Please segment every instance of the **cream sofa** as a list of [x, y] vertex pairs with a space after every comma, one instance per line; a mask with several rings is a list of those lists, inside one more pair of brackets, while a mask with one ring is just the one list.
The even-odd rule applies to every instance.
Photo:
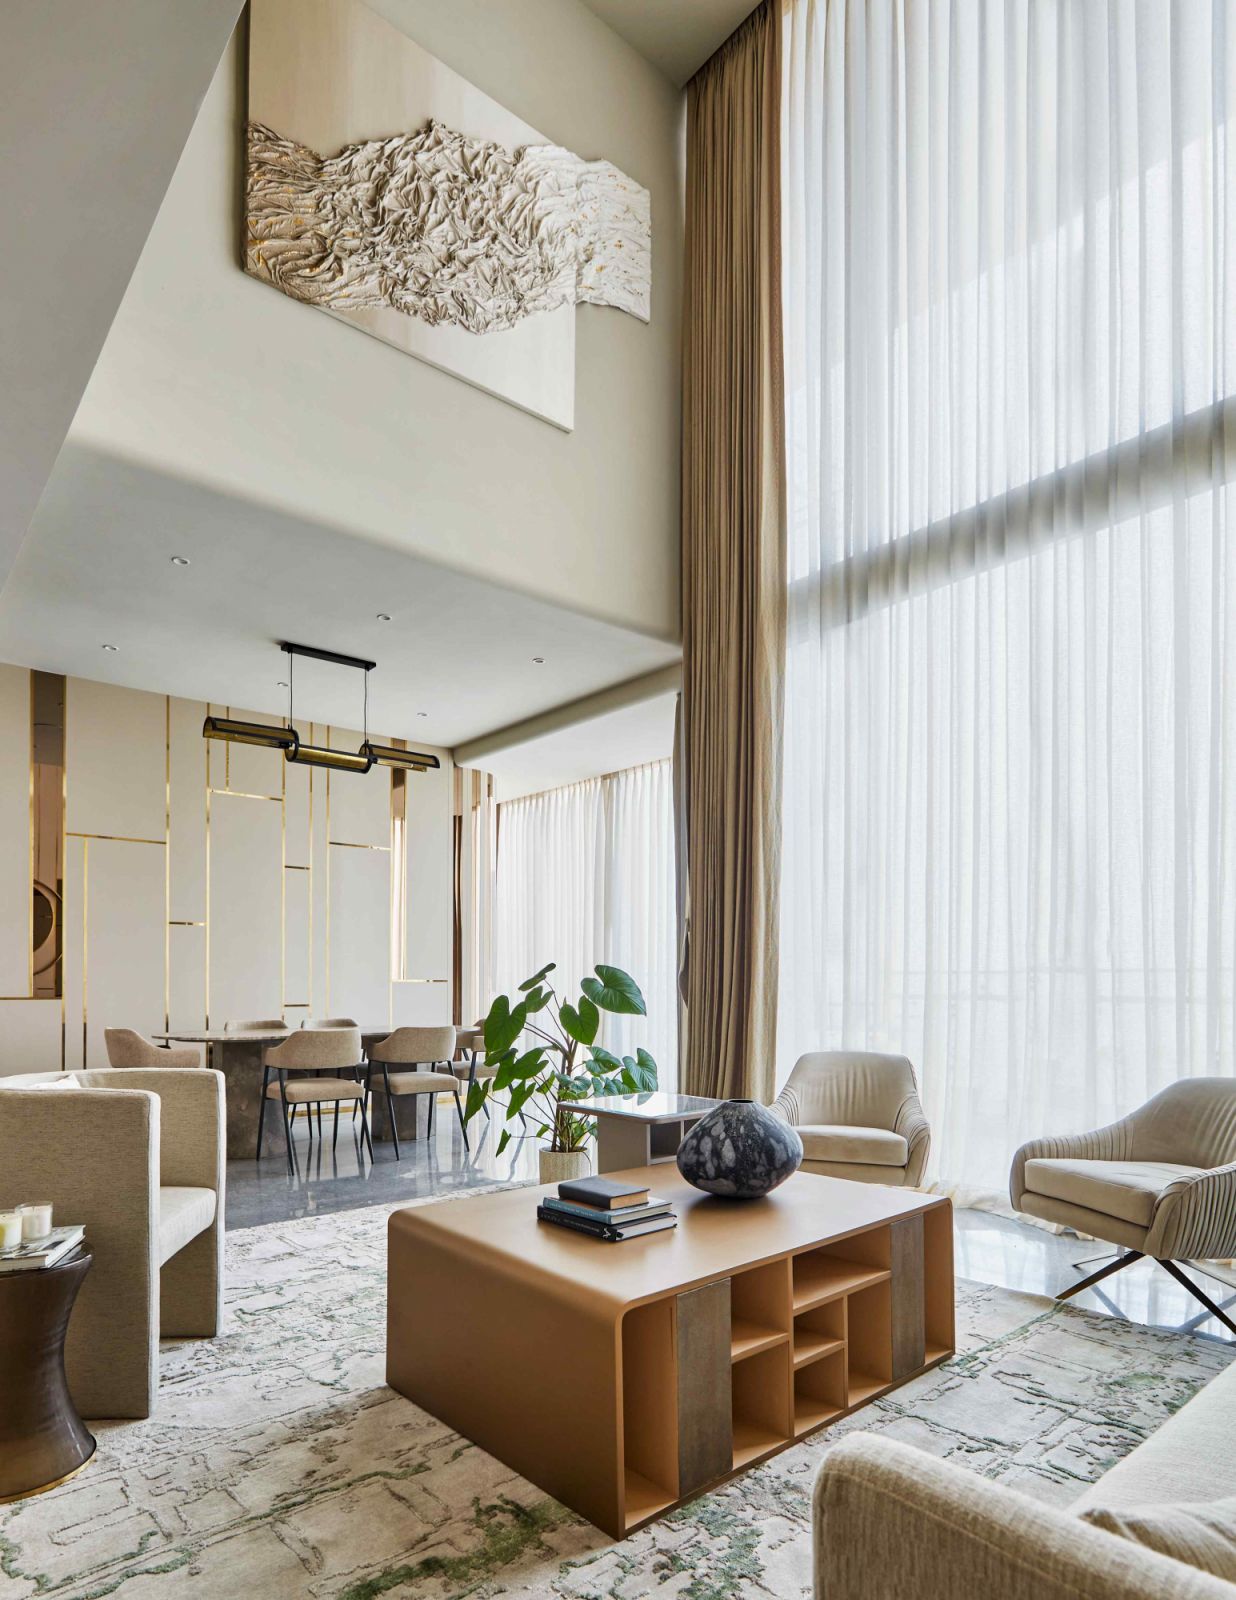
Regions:
[[140, 1418], [153, 1411], [158, 1385], [159, 1336], [209, 1338], [217, 1332], [222, 1315], [225, 1145], [224, 1079], [212, 1070], [108, 1069], [74, 1074], [32, 1074], [0, 1081], [0, 1207], [27, 1201], [52, 1201], [57, 1223], [82, 1223], [94, 1259], [73, 1311], [66, 1343], [66, 1371], [76, 1406], [86, 1418]]
[[1236, 1563], [1236, 1364], [1208, 1384], [1154, 1434], [1080, 1494], [1067, 1509], [1055, 1509], [904, 1444], [860, 1432], [841, 1442], [829, 1453], [817, 1477], [814, 1498], [815, 1593], [818, 1600], [1104, 1600], [1236, 1600], [1236, 1584], [1086, 1520], [1098, 1516], [1109, 1526], [1136, 1517], [1173, 1529], [1172, 1546], [1201, 1557], [1179, 1512], [1215, 1520], [1228, 1530], [1231, 1572]]

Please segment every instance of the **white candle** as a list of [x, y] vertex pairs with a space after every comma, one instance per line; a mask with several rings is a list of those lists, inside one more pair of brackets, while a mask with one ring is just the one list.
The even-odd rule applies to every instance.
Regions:
[[22, 1243], [23, 1221], [21, 1214], [15, 1210], [10, 1212], [0, 1212], [0, 1250], [8, 1250], [16, 1247]]
[[28, 1244], [45, 1240], [52, 1232], [53, 1207], [51, 1203], [34, 1203], [24, 1205], [19, 1208], [22, 1219], [22, 1241]]

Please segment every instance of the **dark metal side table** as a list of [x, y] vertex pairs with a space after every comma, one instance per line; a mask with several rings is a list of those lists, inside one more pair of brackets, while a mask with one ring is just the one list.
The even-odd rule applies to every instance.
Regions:
[[84, 1467], [96, 1451], [96, 1442], [78, 1414], [68, 1389], [64, 1366], [64, 1341], [76, 1296], [93, 1260], [88, 1248], [81, 1246], [54, 1267], [0, 1274], [0, 1503], [20, 1499], [54, 1488]]

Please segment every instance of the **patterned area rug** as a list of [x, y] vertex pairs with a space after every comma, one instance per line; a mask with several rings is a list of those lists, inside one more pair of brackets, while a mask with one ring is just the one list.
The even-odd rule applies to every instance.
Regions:
[[81, 1600], [251, 1596], [256, 1600], [505, 1597], [521, 1600], [727, 1600], [738, 1596], [785, 1600], [811, 1594], [809, 1497], [818, 1464], [838, 1436], [859, 1429], [883, 1432], [1052, 1502], [1063, 1503], [1146, 1436], [1233, 1358], [1231, 1347], [1056, 1306], [1047, 1300], [963, 1282], [958, 1285], [959, 1356], [944, 1367], [618, 1544], [383, 1385], [385, 1219], [390, 1206], [245, 1230], [228, 1237], [229, 1315], [224, 1337], [169, 1345], [163, 1353], [160, 1414], [146, 1422], [100, 1426], [98, 1457], [79, 1478], [49, 1494], [0, 1510], [0, 1589], [8, 1600], [53, 1596]]

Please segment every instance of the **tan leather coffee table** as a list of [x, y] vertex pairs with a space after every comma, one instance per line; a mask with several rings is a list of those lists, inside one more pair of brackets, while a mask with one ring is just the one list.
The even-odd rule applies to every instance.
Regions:
[[611, 1245], [536, 1221], [536, 1203], [555, 1186], [525, 1188], [395, 1212], [389, 1217], [387, 1381], [395, 1389], [617, 1538], [745, 1467], [766, 1458], [944, 1359], [954, 1347], [952, 1205], [944, 1198], [799, 1173], [763, 1201], [735, 1202], [702, 1195], [671, 1168], [656, 1166], [616, 1174], [673, 1201], [680, 1220], [676, 1230]]

